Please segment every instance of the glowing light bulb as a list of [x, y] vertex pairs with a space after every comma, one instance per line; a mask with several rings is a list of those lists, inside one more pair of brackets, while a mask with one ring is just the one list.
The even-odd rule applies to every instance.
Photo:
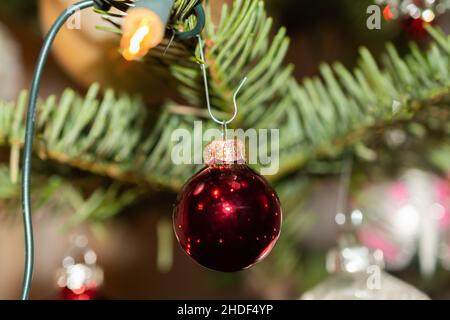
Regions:
[[149, 34], [150, 30], [150, 28], [146, 25], [144, 25], [139, 28], [131, 38], [130, 43], [130, 45], [128, 50], [131, 54], [135, 55], [139, 52], [141, 48], [141, 44], [145, 37]]
[[142, 8], [135, 8], [130, 11], [125, 19], [122, 27], [123, 31], [121, 42], [122, 54], [125, 59], [129, 61], [135, 60], [144, 57], [149, 51], [160, 43], [164, 37], [165, 27], [159, 16], [154, 12], [148, 9]]

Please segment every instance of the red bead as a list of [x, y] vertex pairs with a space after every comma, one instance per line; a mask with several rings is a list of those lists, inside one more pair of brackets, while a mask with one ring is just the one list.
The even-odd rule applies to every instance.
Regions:
[[265, 180], [246, 165], [217, 165], [205, 168], [190, 179], [184, 187], [178, 198], [174, 213], [174, 229], [178, 240], [181, 246], [190, 257], [205, 267], [219, 271], [230, 272], [241, 270], [249, 267], [266, 257], [274, 246], [280, 233], [282, 214], [279, 200], [275, 192]]

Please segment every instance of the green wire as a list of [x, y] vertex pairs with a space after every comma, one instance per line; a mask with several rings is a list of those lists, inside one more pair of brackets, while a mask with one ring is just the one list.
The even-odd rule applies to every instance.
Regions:
[[[56, 35], [68, 19], [75, 13], [81, 10], [94, 6], [105, 9], [108, 4], [100, 0], [87, 0], [76, 3], [65, 10], [58, 18], [52, 26], [47, 34], [37, 61], [31, 87], [27, 113], [25, 137], [23, 161], [22, 174], [22, 201], [25, 244], [25, 264], [21, 300], [28, 300], [33, 272], [34, 258], [34, 252], [33, 231], [30, 201], [30, 178], [35, 121], [36, 105], [43, 71], [47, 57]], [[176, 34], [176, 37], [182, 39], [191, 38], [202, 32], [205, 22], [205, 16], [201, 4], [195, 7], [198, 22], [196, 27], [192, 30], [188, 32], [181, 32]]]
[[28, 300], [30, 288], [33, 273], [34, 257], [33, 229], [32, 224], [30, 201], [30, 179], [35, 118], [36, 105], [43, 71], [48, 54], [52, 44], [58, 32], [68, 19], [75, 13], [86, 8], [93, 7], [95, 3], [93, 0], [87, 0], [75, 4], [66, 9], [58, 18], [49, 31], [44, 41], [43, 46], [39, 55], [33, 77], [30, 94], [27, 113], [25, 139], [23, 160], [22, 179], [22, 199], [25, 245], [25, 263], [23, 283], [22, 287], [21, 300]]

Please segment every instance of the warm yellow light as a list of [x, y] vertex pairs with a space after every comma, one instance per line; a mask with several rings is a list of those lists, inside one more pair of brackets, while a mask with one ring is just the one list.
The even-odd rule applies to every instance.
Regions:
[[125, 59], [131, 61], [144, 57], [149, 51], [151, 49], [157, 46], [162, 40], [164, 36], [165, 28], [159, 16], [150, 10], [141, 8], [135, 8], [130, 11], [124, 21], [122, 29], [123, 29], [123, 33], [121, 42], [122, 54]]
[[433, 21], [435, 19], [435, 15], [433, 11], [429, 9], [426, 9], [422, 14], [422, 18], [425, 22], [429, 23]]
[[130, 42], [129, 51], [131, 54], [135, 55], [139, 52], [141, 48], [141, 44], [145, 37], [149, 34], [150, 30], [149, 26], [144, 25], [139, 28], [138, 29], [131, 38]]

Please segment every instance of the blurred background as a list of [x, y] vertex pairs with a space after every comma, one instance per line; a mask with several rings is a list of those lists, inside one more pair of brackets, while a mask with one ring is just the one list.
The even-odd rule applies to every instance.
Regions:
[[[99, 285], [95, 289], [97, 299], [212, 299], [217, 298], [296, 299], [328, 277], [326, 258], [328, 251], [338, 243], [340, 216], [336, 216], [342, 179], [338, 169], [336, 174], [317, 175], [302, 192], [291, 195], [290, 200], [298, 212], [297, 231], [288, 235], [290, 257], [281, 265], [275, 261], [282, 246], [276, 246], [271, 257], [250, 269], [234, 274], [223, 274], [207, 270], [192, 262], [172, 239], [171, 214], [176, 193], [161, 190], [149, 193], [101, 224], [85, 222], [69, 228], [64, 227], [71, 221], [72, 211], [59, 203], [44, 206], [35, 212], [36, 267], [31, 294], [31, 299], [48, 299], [71, 298], [61, 290], [61, 271], [67, 257], [80, 255], [100, 269], [95, 275]], [[450, 177], [444, 169], [436, 170], [420, 160], [418, 148], [412, 142], [399, 152], [395, 171], [387, 158], [367, 164], [356, 163], [351, 192], [351, 218], [358, 226], [358, 238], [365, 246], [383, 250], [387, 271], [435, 299], [450, 299]], [[318, 74], [321, 63], [338, 61], [352, 70], [358, 59], [358, 48], [365, 45], [376, 58], [385, 50], [385, 44], [390, 41], [402, 52], [406, 52], [408, 41], [416, 41], [420, 47], [426, 47], [431, 40], [422, 27], [405, 18], [391, 18], [382, 5], [382, 29], [370, 31], [366, 26], [369, 15], [366, 10], [374, 2], [345, 0], [323, 1], [265, 0], [269, 16], [273, 16], [275, 28], [285, 26], [291, 42], [285, 62], [295, 64], [294, 76], [298, 81]], [[94, 29], [96, 25], [104, 24], [99, 15], [87, 11], [81, 15], [86, 26], [80, 30], [63, 30], [55, 44], [45, 70], [41, 93], [43, 99], [51, 95], [59, 96], [68, 87], [83, 95], [94, 81], [123, 93], [141, 93], [150, 109], [163, 98], [177, 96], [161, 79], [143, 71], [139, 64], [127, 64], [116, 50], [120, 39], [116, 34]], [[0, 99], [6, 103], [17, 100], [21, 90], [28, 88], [44, 34], [58, 13], [72, 2], [61, 0], [6, 0], [0, 2]], [[8, 198], [8, 190], [1, 192], [2, 202], [0, 216], [0, 299], [16, 299], [20, 292], [24, 254], [22, 224], [19, 202]], [[373, 140], [372, 145], [389, 147], [407, 139], [403, 131], [395, 127]], [[444, 10], [431, 21], [446, 33], [450, 31], [450, 15]], [[1, 160], [7, 164], [10, 155], [9, 147], [2, 143]], [[212, 14], [219, 16], [222, 1], [214, 1]], [[59, 172], [65, 172], [64, 166], [53, 164]], [[86, 177], [84, 172], [77, 170], [79, 179]], [[145, 85], [152, 82], [151, 95]], [[441, 140], [448, 142], [448, 135], [442, 135]]]

